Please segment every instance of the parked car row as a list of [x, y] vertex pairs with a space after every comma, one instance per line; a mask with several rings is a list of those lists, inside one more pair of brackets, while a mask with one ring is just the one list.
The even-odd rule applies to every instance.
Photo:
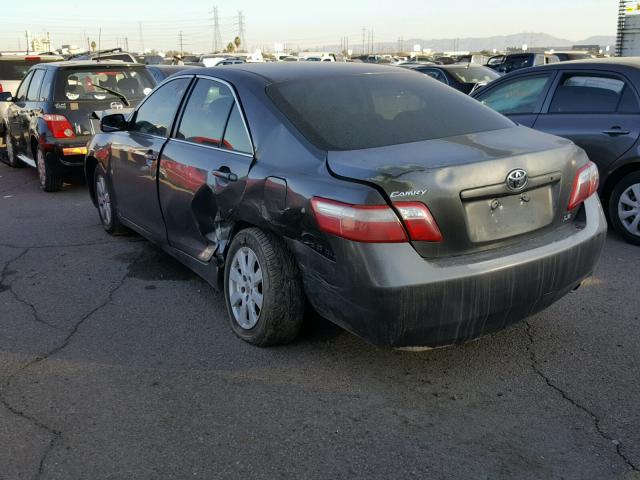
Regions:
[[[128, 228], [151, 240], [225, 293], [231, 328], [241, 339], [263, 346], [291, 342], [301, 329], [305, 305], [310, 305], [323, 316], [374, 343], [404, 348], [435, 347], [463, 342], [504, 327], [542, 309], [577, 287], [592, 273], [605, 241], [606, 224], [598, 196], [598, 168], [574, 142], [519, 125], [492, 109], [501, 101], [477, 101], [413, 69], [374, 65], [309, 62], [234, 65], [223, 68], [147, 68], [138, 64], [88, 60], [33, 65], [14, 94], [0, 94], [9, 111], [4, 127], [9, 163], [36, 165], [43, 190], [59, 190], [69, 169], [82, 169], [104, 230], [115, 235]], [[449, 66], [436, 70], [464, 85], [484, 79], [472, 67]], [[476, 91], [489, 96], [508, 76]], [[624, 198], [637, 204], [633, 186]], [[89, 117], [95, 110], [99, 125], [96, 131]]]

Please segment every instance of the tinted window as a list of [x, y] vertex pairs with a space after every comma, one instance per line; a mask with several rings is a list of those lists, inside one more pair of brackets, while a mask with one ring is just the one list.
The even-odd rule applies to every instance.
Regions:
[[501, 66], [506, 72], [510, 72], [510, 71], [528, 67], [533, 66], [533, 62], [534, 56], [526, 54], [527, 55], [511, 55], [507, 56]]
[[557, 88], [549, 109], [549, 113], [615, 113], [625, 85], [624, 81], [615, 78], [586, 75], [570, 75], [565, 77]]
[[484, 96], [480, 95], [478, 99], [484, 104], [503, 114], [521, 114], [534, 113], [543, 93], [550, 75], [540, 75], [538, 76], [529, 76], [505, 82], [489, 91]]
[[618, 112], [623, 113], [639, 113], [640, 109], [637, 98], [630, 85], [626, 85], [623, 91], [622, 97], [620, 101], [618, 108]]
[[424, 76], [409, 72], [390, 72], [385, 74], [337, 76], [293, 81], [270, 85], [266, 90], [274, 102], [310, 142], [324, 150], [346, 150], [370, 148], [419, 141], [511, 127], [513, 123], [479, 104], [472, 99]]
[[241, 116], [237, 103], [231, 113], [225, 132], [223, 146], [228, 149], [244, 153], [253, 154], [252, 149], [251, 142]]
[[432, 78], [446, 84], [448, 83], [444, 75], [440, 71], [433, 69], [419, 69], [420, 72], [427, 75]]
[[120, 100], [117, 96], [99, 87], [104, 87], [122, 94], [128, 99], [142, 99], [154, 88], [155, 83], [145, 68], [118, 67], [118, 68], [98, 66], [90, 69], [68, 69], [60, 70], [56, 84], [55, 100], [60, 101], [73, 101]]
[[224, 133], [225, 126], [234, 103], [234, 96], [228, 87], [220, 83], [209, 80], [200, 79], [193, 90], [187, 103], [180, 125], [177, 138], [190, 142], [220, 147]]
[[54, 77], [55, 77], [55, 69], [47, 69], [45, 77], [43, 81], [42, 86], [40, 90], [39, 101], [47, 101], [51, 99], [51, 91]]
[[18, 81], [23, 78], [30, 68], [34, 66], [34, 64], [39, 63], [49, 62], [56, 59], [39, 59], [31, 61], [21, 60], [14, 60], [0, 59], [0, 81], [5, 80]]
[[189, 79], [177, 79], [166, 84], [154, 91], [150, 97], [143, 103], [137, 111], [134, 122], [129, 130], [160, 136], [168, 136], [172, 124], [180, 101], [189, 83]]
[[39, 69], [40, 70], [35, 70], [31, 80], [27, 95], [27, 101], [37, 101], [39, 98], [39, 92], [45, 72]]
[[16, 100], [20, 101], [24, 101], [26, 98], [27, 93], [27, 89], [29, 85], [30, 80], [33, 75], [33, 71], [28, 73], [26, 77], [24, 78], [17, 91], [16, 96]]
[[449, 73], [453, 74], [458, 81], [462, 83], [487, 83], [501, 76], [493, 70], [485, 67], [475, 66], [477, 67], [469, 66], [470, 67], [450, 69]]

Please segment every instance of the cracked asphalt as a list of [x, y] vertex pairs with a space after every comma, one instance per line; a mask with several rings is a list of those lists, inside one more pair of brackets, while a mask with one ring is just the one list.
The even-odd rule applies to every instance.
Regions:
[[35, 170], [0, 167], [0, 480], [43, 479], [113, 479], [314, 478], [640, 479], [640, 277], [640, 251], [610, 234], [603, 258], [595, 274], [581, 289], [526, 322], [467, 345], [422, 353], [405, 353], [374, 347], [317, 317], [309, 316], [303, 337], [291, 346], [262, 350], [238, 340], [227, 326], [223, 297], [161, 251], [135, 235], [113, 238], [103, 232], [84, 186], [70, 186], [55, 195], [38, 191]]

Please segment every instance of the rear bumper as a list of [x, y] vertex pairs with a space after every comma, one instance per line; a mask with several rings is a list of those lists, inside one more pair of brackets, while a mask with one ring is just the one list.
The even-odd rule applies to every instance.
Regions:
[[549, 306], [577, 286], [592, 273], [599, 258], [606, 238], [606, 223], [598, 197], [594, 195], [585, 202], [586, 221], [582, 229], [567, 224], [566, 228], [529, 241], [524, 235], [522, 244], [509, 249], [451, 258], [444, 261], [428, 261], [420, 257], [410, 244], [363, 244], [337, 239], [332, 242], [337, 259], [335, 263], [298, 242], [290, 242], [301, 269], [308, 298], [321, 315], [375, 344], [397, 347], [427, 346], [434, 347], [464, 342], [494, 331], [521, 320]]
[[54, 143], [48, 145], [48, 155], [56, 159], [63, 167], [82, 168], [84, 167], [84, 160], [86, 153], [87, 145], [91, 138], [90, 136], [81, 136], [66, 140], [59, 140]]

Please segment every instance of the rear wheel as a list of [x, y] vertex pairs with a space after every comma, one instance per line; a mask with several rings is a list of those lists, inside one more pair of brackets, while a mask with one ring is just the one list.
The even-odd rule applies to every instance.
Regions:
[[295, 339], [301, 328], [304, 311], [304, 295], [300, 275], [294, 258], [282, 240], [273, 234], [256, 228], [249, 228], [238, 233], [231, 243], [225, 268], [224, 286], [225, 298], [232, 329], [241, 339], [259, 346], [271, 346], [289, 343]]
[[640, 245], [640, 172], [634, 172], [622, 178], [615, 187], [612, 192], [609, 202], [609, 214], [611, 223], [615, 230], [621, 235], [630, 243]]
[[113, 194], [110, 185], [102, 168], [97, 166], [94, 171], [94, 188], [99, 216], [104, 229], [110, 234], [115, 235], [125, 233], [126, 229], [120, 222], [118, 217]]
[[63, 178], [59, 168], [52, 164], [51, 159], [46, 157], [43, 151], [39, 147], [36, 152], [38, 174], [40, 187], [46, 192], [55, 192], [60, 190], [63, 185]]
[[7, 127], [5, 127], [4, 142], [6, 147], [6, 151], [5, 153], [8, 165], [14, 168], [20, 168], [25, 166], [25, 164], [15, 156], [13, 144]]

